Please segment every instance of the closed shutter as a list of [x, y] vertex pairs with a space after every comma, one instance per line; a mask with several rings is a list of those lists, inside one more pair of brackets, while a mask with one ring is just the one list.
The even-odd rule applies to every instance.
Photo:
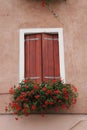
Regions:
[[38, 82], [42, 81], [42, 74], [40, 73], [42, 73], [41, 58], [41, 34], [28, 34], [30, 35], [25, 35], [25, 78], [29, 78], [34, 80]]
[[58, 79], [60, 76], [59, 60], [59, 48], [58, 39], [58, 35], [56, 34], [42, 34], [42, 55], [43, 59], [42, 57], [43, 61], [43, 80], [48, 81], [46, 80]]
[[28, 34], [30, 35], [25, 35], [25, 78], [29, 78], [35, 80], [36, 82], [52, 80], [53, 79], [58, 79], [60, 75], [59, 60], [59, 52], [58, 35], [56, 34]]

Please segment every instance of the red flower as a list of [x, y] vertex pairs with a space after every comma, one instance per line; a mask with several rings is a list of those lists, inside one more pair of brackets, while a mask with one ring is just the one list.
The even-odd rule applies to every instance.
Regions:
[[17, 116], [16, 118], [15, 116], [15, 120], [18, 120]]
[[34, 111], [35, 109], [36, 111], [36, 105], [32, 105], [31, 109]]
[[27, 96], [27, 93], [25, 92], [21, 92], [22, 96], [25, 97]]
[[20, 97], [18, 97], [17, 96], [16, 101], [20, 100]]
[[25, 79], [24, 82], [27, 83], [28, 83], [28, 79]]
[[46, 99], [45, 104], [46, 105], [50, 104], [49, 103]]
[[16, 106], [16, 110], [18, 111], [22, 108], [20, 106]]
[[53, 99], [56, 100], [58, 98], [55, 96], [53, 96]]
[[49, 104], [52, 105], [55, 103], [52, 101], [50, 101]]
[[58, 100], [58, 103], [61, 103], [62, 101], [63, 100]]
[[46, 2], [42, 1], [41, 3], [43, 7], [46, 5]]
[[44, 108], [46, 108], [46, 105], [44, 104], [41, 106]]
[[65, 108], [66, 108], [66, 105], [64, 104], [60, 107]]
[[26, 84], [25, 88], [28, 89], [28, 86]]
[[30, 99], [26, 98], [23, 100], [27, 101]]
[[48, 89], [45, 87], [43, 87], [42, 90], [45, 91]]
[[24, 114], [27, 114], [29, 110], [28, 106], [27, 108], [26, 106], [23, 111]]
[[33, 94], [34, 94], [34, 90], [31, 90], [30, 93]]
[[65, 88], [63, 88], [62, 91], [64, 94], [67, 94], [67, 89]]
[[18, 112], [21, 108], [18, 103], [13, 103], [11, 106], [11, 107], [16, 109]]
[[35, 85], [34, 84], [34, 89], [37, 90], [39, 89], [39, 86]]
[[46, 95], [49, 95], [50, 94], [51, 96], [52, 92], [51, 90], [47, 90]]
[[41, 95], [36, 95], [35, 97], [37, 100], [40, 96]]
[[53, 83], [57, 82], [55, 81], [57, 80], [52, 80]]
[[66, 95], [65, 98], [67, 101], [69, 98], [69, 96]]
[[22, 88], [19, 86], [16, 88], [19, 90]]
[[77, 92], [77, 88], [74, 86], [73, 88], [75, 92]]
[[18, 112], [21, 108], [18, 103], [14, 102], [10, 104], [10, 105], [12, 109], [16, 109]]
[[25, 97], [22, 95], [20, 95], [19, 100], [25, 101], [24, 100]]
[[59, 94], [60, 91], [59, 90], [55, 90], [54, 93], [55, 94]]

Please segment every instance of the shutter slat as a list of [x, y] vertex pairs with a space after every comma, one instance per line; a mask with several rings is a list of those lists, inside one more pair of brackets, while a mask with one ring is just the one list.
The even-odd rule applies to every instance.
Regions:
[[36, 77], [29, 77], [29, 78], [34, 80], [35, 79], [40, 79], [40, 77], [38, 76], [34, 76]]
[[29, 38], [25, 39], [25, 41], [33, 41], [41, 39], [39, 38]]
[[46, 38], [46, 37], [43, 39], [48, 40], [52, 40], [50, 41], [54, 40], [54, 41], [59, 39], [57, 38], [48, 38], [50, 37]]
[[46, 79], [59, 79], [61, 77], [56, 77], [48, 76], [43, 77]]

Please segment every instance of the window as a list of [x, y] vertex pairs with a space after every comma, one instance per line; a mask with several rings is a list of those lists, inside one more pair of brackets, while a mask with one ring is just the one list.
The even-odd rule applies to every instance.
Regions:
[[64, 65], [63, 46], [62, 29], [22, 29], [24, 30], [20, 30], [20, 67], [19, 65], [20, 73], [20, 79], [21, 81], [24, 77], [25, 78], [29, 77], [30, 79], [34, 79], [36, 82], [53, 79], [58, 79], [60, 77], [65, 81]]

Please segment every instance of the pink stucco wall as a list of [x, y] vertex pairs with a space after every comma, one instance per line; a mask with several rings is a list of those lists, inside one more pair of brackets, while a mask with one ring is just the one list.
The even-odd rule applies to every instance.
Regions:
[[[52, 0], [54, 1], [50, 6], [56, 14], [57, 18], [53, 15], [51, 11], [49, 11], [48, 7], [42, 7], [39, 2], [37, 2], [33, 0], [7, 0], [9, 1], [4, 0], [0, 0], [0, 93], [7, 93], [9, 88], [15, 84], [17, 84], [19, 79], [19, 30], [25, 28], [55, 28], [62, 27], [64, 31], [63, 33], [64, 37], [64, 50], [65, 66], [65, 70], [66, 82], [75, 84], [78, 87], [79, 93], [78, 101], [76, 105], [66, 112], [71, 113], [87, 113], [87, 90], [86, 92], [87, 84], [87, 0], [68, 0], [65, 2], [61, 0], [58, 4], [57, 0]], [[9, 99], [9, 95], [7, 94], [3, 94], [5, 95], [0, 95], [0, 113], [4, 113], [4, 107], [6, 103], [7, 103]], [[55, 116], [51, 115], [50, 115], [52, 119]], [[9, 117], [10, 123], [12, 117]], [[56, 120], [54, 125], [57, 124], [57, 120]], [[58, 115], [54, 115], [57, 117], [58, 119]], [[5, 128], [2, 130], [6, 130]], [[6, 119], [8, 118], [7, 116]]]

